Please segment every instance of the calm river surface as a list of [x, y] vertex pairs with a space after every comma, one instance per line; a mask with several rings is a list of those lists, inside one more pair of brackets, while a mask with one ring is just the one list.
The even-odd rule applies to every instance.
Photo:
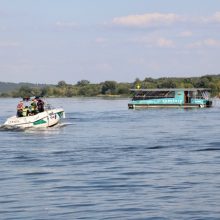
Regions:
[[[141, 220], [150, 219], [154, 220], [167, 219], [220, 219], [220, 105], [216, 105], [212, 108], [192, 110], [172, 109], [128, 110], [127, 105], [128, 99], [114, 100], [106, 99], [71, 98], [67, 99], [47, 99], [53, 106], [61, 106], [65, 109], [67, 118], [63, 121], [61, 126], [39, 131], [0, 131], [0, 220], [33, 220], [46, 219], [50, 220], [99, 219]], [[15, 113], [18, 99], [1, 99], [0, 124], [4, 123], [5, 119]]]

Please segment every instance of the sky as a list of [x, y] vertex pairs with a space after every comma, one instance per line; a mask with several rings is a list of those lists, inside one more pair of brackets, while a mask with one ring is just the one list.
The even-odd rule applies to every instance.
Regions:
[[62, 80], [74, 84], [81, 80], [88, 80], [92, 83], [99, 83], [108, 80], [114, 80], [118, 82], [133, 82], [137, 78], [142, 80], [148, 77], [156, 78], [163, 77], [182, 77], [201, 76], [207, 74], [220, 74], [220, 0], [87, 0], [0, 0], [0, 81], [9, 82], [56, 83]]

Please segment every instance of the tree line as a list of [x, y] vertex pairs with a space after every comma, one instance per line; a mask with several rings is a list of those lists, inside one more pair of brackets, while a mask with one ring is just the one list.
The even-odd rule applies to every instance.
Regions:
[[83, 80], [79, 81], [75, 84], [69, 84], [64, 81], [60, 81], [55, 85], [36, 86], [25, 85], [25, 84], [16, 89], [12, 91], [2, 92], [0, 94], [1, 97], [29, 97], [33, 96], [50, 97], [68, 97], [85, 96], [89, 97], [100, 96], [126, 96], [126, 97], [130, 95], [130, 89], [139, 87], [144, 89], [163, 88], [210, 88], [212, 96], [220, 96], [220, 75], [207, 75], [200, 77], [177, 78], [171, 77], [165, 77], [156, 79], [147, 77], [143, 80], [136, 78], [134, 82], [130, 83], [119, 83], [115, 81], [107, 81], [95, 84], [87, 80]]

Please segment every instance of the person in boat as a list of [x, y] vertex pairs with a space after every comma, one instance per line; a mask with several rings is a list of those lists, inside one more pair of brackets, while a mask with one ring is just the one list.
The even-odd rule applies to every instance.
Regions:
[[24, 106], [26, 107], [24, 109], [23, 107], [22, 116], [25, 117], [29, 116], [30, 111], [28, 106]]
[[20, 101], [17, 106], [17, 117], [22, 117], [23, 116], [22, 112], [23, 112], [24, 105], [23, 101]]
[[30, 97], [23, 97], [23, 101], [28, 102], [30, 101]]
[[32, 101], [30, 105], [30, 112], [33, 116], [34, 115], [38, 113], [37, 108], [37, 103], [36, 99], [32, 99]]
[[37, 108], [39, 112], [44, 112], [44, 101], [39, 98], [40, 97], [36, 97], [37, 103]]

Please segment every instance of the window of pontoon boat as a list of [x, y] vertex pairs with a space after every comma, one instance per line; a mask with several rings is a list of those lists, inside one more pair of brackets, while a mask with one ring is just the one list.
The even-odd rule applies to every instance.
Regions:
[[174, 98], [175, 96], [175, 91], [141, 91], [134, 95], [133, 100], [137, 100], [150, 99], [167, 98]]
[[192, 91], [190, 95], [192, 98], [196, 98], [197, 94], [197, 91]]
[[201, 91], [201, 96], [202, 94], [203, 99], [209, 99], [210, 94], [209, 93], [208, 91]]
[[132, 100], [140, 100], [144, 98], [144, 93], [143, 92], [139, 92], [135, 94]]
[[166, 96], [168, 98], [174, 98], [175, 96], [175, 91], [169, 91]]
[[196, 98], [199, 99], [203, 99], [204, 98], [202, 94], [202, 91], [198, 90], [197, 93], [197, 94]]
[[168, 92], [166, 91], [150, 91], [146, 93], [147, 98], [148, 97], [155, 98], [160, 98], [165, 97]]
[[164, 97], [170, 98], [174, 98], [175, 96], [175, 91], [151, 91], [147, 93], [147, 96], [153, 98], [166, 98]]

